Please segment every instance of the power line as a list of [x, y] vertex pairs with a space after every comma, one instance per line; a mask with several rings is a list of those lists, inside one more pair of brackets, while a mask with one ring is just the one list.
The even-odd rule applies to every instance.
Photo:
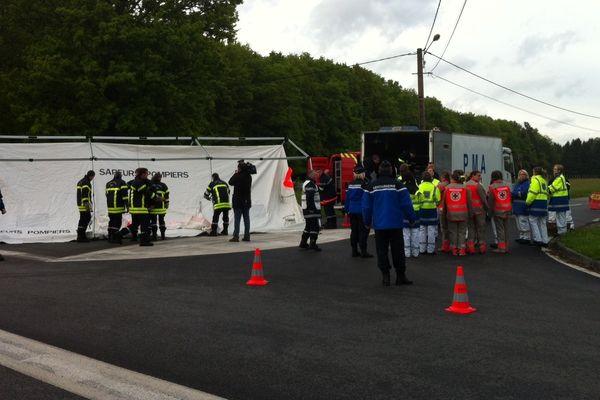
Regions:
[[424, 47], [422, 48], [425, 49], [426, 49], [432, 34], [436, 21], [441, 4], [441, 1], [443, 0], [439, 0], [436, 11], [434, 17], [429, 34]]
[[429, 75], [442, 80], [448, 83], [463, 89], [470, 92], [486, 98], [493, 101], [524, 112], [555, 122], [563, 125], [567, 125], [579, 129], [586, 130], [591, 132], [600, 133], [600, 130], [596, 130], [591, 128], [584, 127], [564, 121], [558, 120], [535, 112], [522, 108], [492, 97], [459, 84], [450, 80], [437, 75], [430, 72]]
[[[263, 84], [276, 82], [289, 79], [311, 75], [315, 74], [334, 70], [340, 67], [338, 64], [325, 68], [287, 76], [277, 78], [261, 82]], [[360, 66], [380, 62], [390, 60], [407, 56], [412, 56], [417, 54], [414, 52], [409, 52], [386, 57], [367, 61], [362, 62], [353, 64], [352, 65], [356, 66]]]
[[[464, 0], [464, 2], [456, 22], [450, 37], [442, 53], [443, 58], [453, 37], [460, 20], [466, 5], [467, 1], [468, 0]], [[436, 63], [432, 69], [431, 70], [432, 73], [435, 70], [438, 65], [440, 61], [439, 57]]]
[[528, 99], [551, 107], [557, 109], [571, 113], [587, 117], [596, 119], [600, 119], [600, 117], [594, 115], [583, 113], [565, 108], [558, 106], [522, 93], [490, 80], [484, 77], [466, 69], [447, 60], [430, 52], [427, 54], [429, 54], [448, 64], [469, 74], [489, 83], [508, 91]]

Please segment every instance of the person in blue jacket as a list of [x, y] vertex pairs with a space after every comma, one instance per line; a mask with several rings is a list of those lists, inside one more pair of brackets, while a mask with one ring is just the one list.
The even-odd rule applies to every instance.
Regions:
[[367, 227], [374, 226], [377, 256], [377, 264], [382, 273], [382, 282], [384, 286], [390, 286], [390, 264], [388, 254], [391, 248], [392, 261], [396, 274], [396, 285], [413, 284], [406, 276], [406, 270], [403, 233], [403, 222], [405, 218], [411, 223], [417, 220], [408, 190], [402, 183], [394, 177], [392, 165], [387, 161], [383, 161], [379, 168], [379, 177], [369, 184], [362, 197], [362, 209], [363, 219]]
[[[3, 197], [1, 191], [0, 192], [0, 210], [1, 214], [6, 214], [6, 211], [5, 206], [3, 202]], [[2, 255], [0, 253], [0, 261], [3, 261], [4, 259]]]
[[[367, 229], [363, 221], [362, 212], [362, 199], [364, 191], [367, 186], [367, 182], [365, 178], [366, 171], [362, 165], [357, 165], [354, 169], [354, 180], [348, 186], [345, 199], [345, 213], [349, 216], [351, 228], [350, 240], [352, 251], [352, 257], [372, 258], [373, 256], [367, 252], [367, 244], [369, 233], [369, 229]], [[357, 250], [360, 246], [360, 252]]]
[[515, 241], [521, 244], [530, 244], [531, 240], [531, 230], [528, 217], [529, 213], [526, 204], [526, 200], [530, 185], [530, 181], [528, 172], [524, 170], [520, 170], [518, 174], [518, 182], [514, 185], [512, 190], [513, 212], [516, 218], [517, 226], [519, 233], [519, 238]]

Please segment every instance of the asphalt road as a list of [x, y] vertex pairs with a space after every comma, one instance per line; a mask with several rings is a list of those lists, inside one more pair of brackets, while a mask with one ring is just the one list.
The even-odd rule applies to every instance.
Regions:
[[[382, 288], [374, 260], [351, 259], [347, 242], [324, 244], [322, 254], [285, 248], [262, 253], [269, 286], [258, 288], [246, 287], [253, 257], [250, 253], [119, 262], [45, 263], [12, 258], [0, 264], [0, 325], [1, 329], [100, 360], [231, 399], [524, 399], [600, 399], [598, 368], [600, 364], [600, 280], [552, 261], [535, 247], [513, 246], [509, 255], [490, 254], [457, 259], [443, 255], [408, 260], [408, 273], [415, 286]], [[464, 265], [471, 303], [480, 310], [468, 316], [450, 315], [443, 310], [451, 303], [455, 269], [458, 264]], [[38, 388], [46, 397], [25, 396], [9, 398], [73, 398], [40, 384]], [[30, 379], [0, 368], [0, 390], [8, 382]], [[578, 206], [574, 211], [578, 225], [600, 215]], [[54, 245], [62, 255], [83, 249], [74, 244]]]

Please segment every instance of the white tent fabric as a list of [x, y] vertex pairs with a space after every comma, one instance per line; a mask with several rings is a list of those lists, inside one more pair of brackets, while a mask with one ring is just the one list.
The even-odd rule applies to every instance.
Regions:
[[[108, 220], [104, 190], [106, 184], [117, 170], [121, 171], [125, 182], [133, 179], [135, 168], [146, 167], [152, 172], [161, 172], [171, 194], [171, 204], [166, 219], [168, 236], [191, 236], [209, 228], [213, 212], [211, 203], [202, 197], [214, 171], [226, 182], [231, 177], [239, 159], [247, 159], [257, 166], [258, 173], [253, 175], [251, 221], [252, 231], [274, 231], [286, 229], [300, 230], [303, 222], [302, 213], [292, 190], [282, 185], [288, 167], [284, 146], [160, 146], [101, 143], [63, 143], [37, 144], [1, 144], [0, 149], [0, 186], [8, 213], [0, 217], [0, 241], [11, 243], [42, 242], [62, 242], [75, 239], [79, 215], [76, 205], [76, 183], [90, 169], [95, 170], [93, 208], [93, 219], [88, 231], [97, 237], [105, 236]], [[229, 217], [233, 226], [233, 211]], [[124, 224], [130, 215], [124, 214]]]

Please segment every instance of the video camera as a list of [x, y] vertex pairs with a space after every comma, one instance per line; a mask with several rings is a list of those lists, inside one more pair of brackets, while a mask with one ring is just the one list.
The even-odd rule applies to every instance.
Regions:
[[251, 164], [250, 162], [246, 162], [243, 160], [239, 160], [238, 163], [238, 167], [240, 171], [244, 171], [251, 175], [256, 174], [257, 174], [257, 170], [255, 165]]

